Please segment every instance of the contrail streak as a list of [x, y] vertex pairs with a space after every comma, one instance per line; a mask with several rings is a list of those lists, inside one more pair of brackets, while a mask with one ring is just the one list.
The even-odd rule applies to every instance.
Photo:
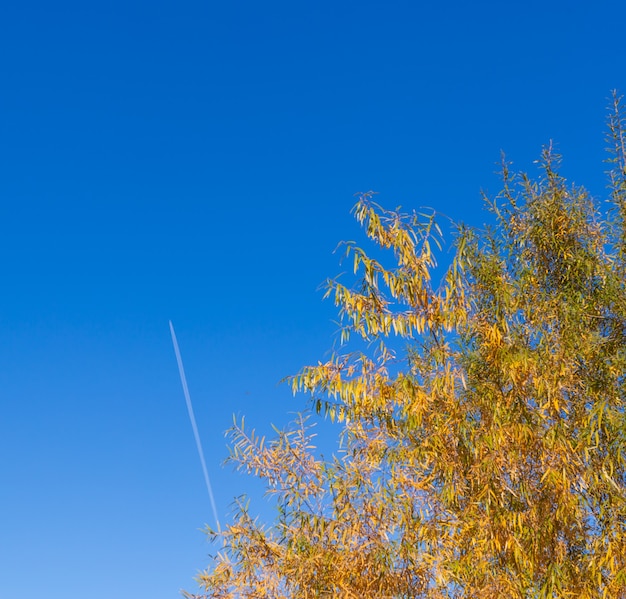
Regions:
[[201, 463], [214, 517], [218, 531], [222, 530], [221, 529], [209, 476], [194, 414], [185, 374], [182, 359], [176, 337], [172, 322], [170, 319], [169, 324], [172, 340], [177, 361], [182, 386], [195, 439], [199, 456]]

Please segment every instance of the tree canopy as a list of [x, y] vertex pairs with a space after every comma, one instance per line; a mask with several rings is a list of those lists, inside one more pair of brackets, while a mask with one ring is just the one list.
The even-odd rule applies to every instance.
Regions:
[[314, 410], [334, 420], [341, 431], [341, 450], [329, 460], [316, 455], [310, 423], [316, 415], [304, 415], [269, 442], [237, 425], [232, 430], [232, 460], [243, 470], [262, 478], [276, 501], [277, 519], [266, 526], [253, 517], [242, 501], [232, 522], [221, 531], [210, 531], [222, 548], [198, 579], [205, 597], [271, 599], [354, 598], [626, 598], [626, 129], [617, 95], [609, 115], [609, 198], [602, 205], [584, 189], [569, 185], [559, 173], [559, 158], [549, 146], [543, 150], [539, 179], [511, 172], [503, 160], [501, 193], [485, 200], [495, 225], [481, 229], [456, 226], [451, 263], [440, 281], [433, 283], [436, 249], [443, 243], [436, 216], [383, 210], [365, 193], [353, 209], [368, 238], [388, 252], [391, 268], [351, 242], [344, 246], [359, 280], [353, 287], [332, 280], [327, 288], [341, 315], [341, 348], [327, 361], [304, 369], [290, 380], [294, 391], [309, 393]]

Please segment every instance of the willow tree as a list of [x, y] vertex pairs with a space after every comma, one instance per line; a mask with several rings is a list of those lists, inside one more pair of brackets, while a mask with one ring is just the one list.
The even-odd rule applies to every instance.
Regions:
[[198, 580], [208, 598], [481, 598], [626, 597], [626, 132], [617, 96], [609, 119], [611, 160], [609, 209], [602, 208], [584, 189], [570, 186], [558, 173], [559, 161], [550, 148], [544, 149], [539, 179], [512, 173], [504, 163], [502, 193], [487, 202], [494, 224], [491, 229], [458, 228], [450, 268], [437, 286], [430, 280], [436, 263], [432, 251], [442, 236], [434, 217], [380, 209], [368, 194], [360, 198], [353, 212], [369, 238], [389, 254], [390, 268], [352, 243], [346, 246], [359, 282], [353, 287], [330, 281], [328, 294], [334, 298], [342, 318], [342, 350], [325, 363], [303, 369], [291, 382], [295, 391], [310, 394], [313, 406], [340, 426], [341, 449], [331, 460], [319, 458], [313, 446], [309, 419], [303, 417], [268, 443], [237, 425], [233, 430], [233, 461], [263, 479], [277, 503], [276, 521], [263, 526], [242, 503], [231, 524], [214, 535], [222, 548]]

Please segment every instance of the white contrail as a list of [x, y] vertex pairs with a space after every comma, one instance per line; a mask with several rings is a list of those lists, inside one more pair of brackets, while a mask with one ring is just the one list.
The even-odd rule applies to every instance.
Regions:
[[172, 321], [170, 319], [169, 323], [170, 331], [178, 366], [181, 381], [187, 405], [189, 415], [196, 443], [198, 452], [202, 467], [207, 488], [218, 533], [221, 529], [220, 524], [215, 503], [211, 484], [197, 427], [190, 396], [185, 375], [182, 359], [178, 345]]

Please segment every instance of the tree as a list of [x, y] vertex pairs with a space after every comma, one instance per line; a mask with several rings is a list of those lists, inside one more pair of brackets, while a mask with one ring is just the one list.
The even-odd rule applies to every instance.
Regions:
[[367, 193], [356, 204], [354, 214], [370, 239], [394, 256], [391, 269], [352, 243], [345, 244], [360, 283], [351, 289], [336, 280], [329, 283], [328, 294], [334, 297], [342, 318], [342, 352], [324, 363], [305, 368], [291, 380], [294, 390], [310, 393], [314, 407], [341, 426], [341, 452], [328, 461], [316, 456], [307, 415], [269, 442], [234, 426], [232, 459], [240, 468], [263, 478], [276, 501], [277, 519], [270, 527], [259, 524], [242, 501], [232, 523], [221, 532], [209, 532], [224, 545], [199, 581], [208, 597], [224, 598], [481, 598], [626, 598], [626, 129], [616, 94], [609, 119], [610, 171], [609, 210], [604, 210], [584, 189], [570, 186], [558, 173], [559, 159], [549, 146], [542, 154], [540, 179], [512, 174], [503, 160], [503, 190], [488, 203], [495, 225], [482, 231], [458, 226], [451, 264], [438, 287], [430, 281], [435, 264], [432, 247], [442, 239], [435, 217], [382, 210]]

